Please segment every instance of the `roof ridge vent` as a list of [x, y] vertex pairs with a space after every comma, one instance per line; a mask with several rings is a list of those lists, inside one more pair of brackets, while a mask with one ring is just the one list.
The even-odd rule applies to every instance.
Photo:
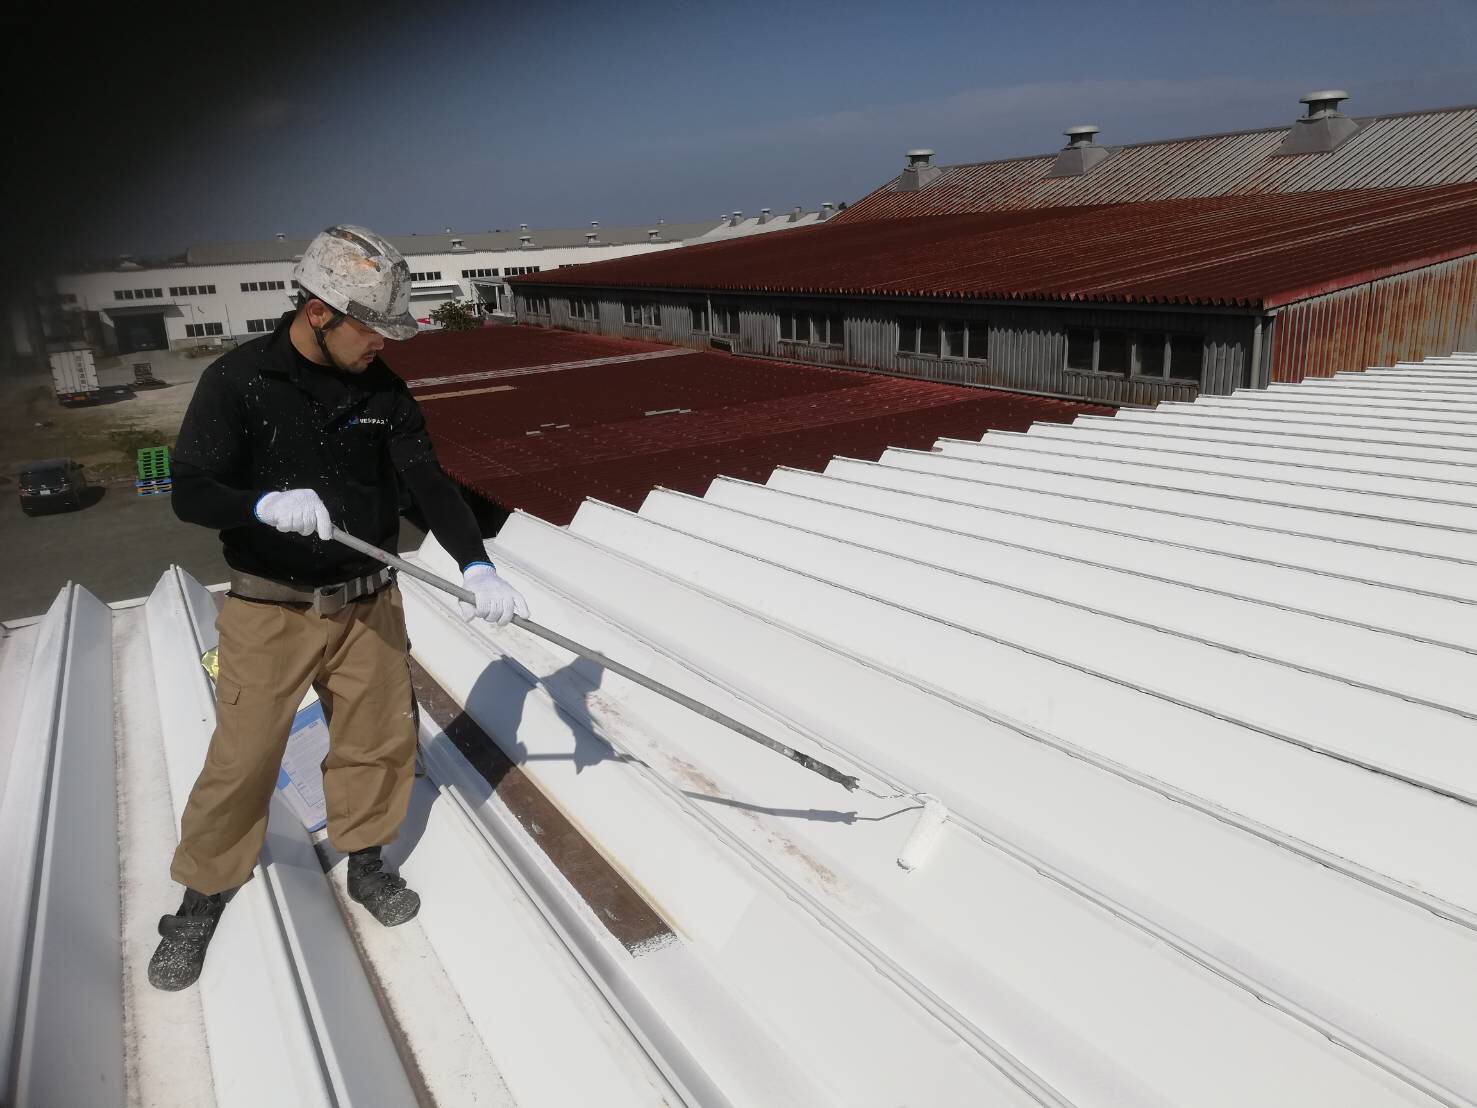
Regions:
[[648, 242], [657, 242], [661, 241], [661, 231], [658, 227], [647, 230]]
[[1273, 156], [1286, 156], [1330, 152], [1339, 147], [1359, 129], [1359, 124], [1338, 110], [1339, 104], [1350, 95], [1342, 90], [1323, 90], [1310, 93], [1300, 98], [1300, 102], [1307, 105], [1306, 113], [1295, 121]]
[[598, 231], [594, 230], [585, 233], [586, 246], [595, 246], [602, 245], [599, 240]]
[[1084, 176], [1110, 155], [1110, 151], [1095, 141], [1100, 129], [1091, 123], [1068, 127], [1064, 132], [1069, 142], [1059, 153], [1051, 170], [1047, 175], [1048, 179]]
[[941, 168], [931, 164], [936, 151], [926, 148], [916, 148], [906, 152], [907, 164], [898, 179], [896, 186], [897, 191], [916, 191], [924, 188], [942, 173]]
[[787, 218], [787, 222], [797, 222], [804, 216], [804, 210], [802, 206], [796, 205], [792, 210]]
[[834, 202], [822, 202], [818, 217], [818, 221], [825, 221], [835, 214], [836, 209]]
[[758, 220], [759, 225], [767, 224], [772, 218], [772, 210], [769, 208], [761, 208]]
[[[519, 236], [521, 249], [528, 249], [533, 247], [533, 240], [530, 234], [524, 233]], [[526, 231], [527, 225], [522, 225]]]
[[450, 245], [452, 250], [460, 251], [466, 249], [464, 239], [460, 237], [452, 237], [450, 240]]
[[729, 227], [736, 227], [740, 226], [744, 219], [742, 211], [733, 211], [728, 220]]

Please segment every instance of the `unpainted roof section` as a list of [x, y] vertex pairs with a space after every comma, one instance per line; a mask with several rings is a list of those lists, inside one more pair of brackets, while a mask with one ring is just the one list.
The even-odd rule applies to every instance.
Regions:
[[1477, 251], [1477, 183], [1426, 188], [1353, 189], [1338, 192], [1207, 197], [1108, 206], [999, 211], [831, 223], [781, 236], [697, 246], [672, 253], [617, 259], [514, 280], [538, 286], [630, 287], [865, 296], [1080, 301], [1267, 308]]
[[1216, 196], [1438, 185], [1477, 181], [1477, 105], [1419, 112], [1357, 118], [1359, 130], [1333, 152], [1281, 157], [1275, 155], [1290, 128], [1282, 127], [1106, 147], [1111, 154], [1083, 176], [1049, 178], [1057, 153], [946, 167], [925, 189], [899, 192], [896, 176], [836, 216], [843, 223], [943, 214], [1137, 202]]
[[421, 404], [442, 465], [455, 478], [501, 508], [521, 509], [555, 524], [567, 524], [588, 497], [634, 510], [655, 486], [701, 494], [719, 474], [759, 480], [779, 465], [821, 468], [836, 453], [873, 459], [888, 446], [926, 448], [941, 436], [982, 434], [987, 429], [1023, 430], [1036, 421], [1068, 421], [1080, 414], [1108, 412], [1100, 406], [837, 369], [767, 362], [727, 354], [530, 327], [500, 327], [422, 336], [394, 352], [393, 364]]

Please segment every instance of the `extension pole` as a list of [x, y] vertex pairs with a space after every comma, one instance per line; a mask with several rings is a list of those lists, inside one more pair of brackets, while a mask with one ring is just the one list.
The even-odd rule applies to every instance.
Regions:
[[[732, 730], [745, 737], [782, 755], [803, 767], [853, 791], [859, 788], [859, 780], [763, 734], [743, 723], [670, 687], [665, 685], [531, 620], [514, 614], [511, 622], [522, 629], [565, 649]], [[470, 604], [476, 604], [475, 594], [468, 590], [334, 527], [332, 538], [351, 548]]]

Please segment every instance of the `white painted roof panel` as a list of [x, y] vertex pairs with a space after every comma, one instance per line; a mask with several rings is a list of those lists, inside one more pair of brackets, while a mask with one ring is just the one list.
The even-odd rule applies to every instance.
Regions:
[[[855, 794], [522, 630], [463, 624], [449, 598], [402, 578], [415, 661], [640, 897], [664, 930], [630, 947], [450, 736], [422, 714], [423, 778], [396, 859], [426, 902], [415, 923], [386, 933], [345, 900], [342, 860], [276, 811], [261, 868], [228, 910], [201, 988], [168, 998], [142, 985], [156, 914], [171, 907], [167, 868], [178, 812], [208, 740], [213, 703], [197, 657], [213, 640], [214, 598], [173, 569], [144, 606], [111, 611], [69, 586], [47, 617], [0, 639], [0, 827], [22, 848], [0, 862], [43, 875], [0, 931], [20, 1017], [1, 1040], [13, 1059], [45, 1058], [62, 997], [104, 995], [57, 938], [39, 961], [28, 953], [37, 922], [70, 903], [48, 860], [102, 839], [121, 842], [119, 943], [124, 988], [92, 1010], [92, 1041], [108, 1038], [99, 1012], [122, 1010], [114, 1068], [133, 1102], [356, 1104], [1040, 1105], [1090, 1107], [1477, 1105], [1477, 866], [1477, 694], [1473, 694], [1477, 542], [1477, 355], [1220, 398], [828, 464], [824, 474], [781, 468], [763, 484], [721, 477], [702, 498], [656, 489], [637, 513], [589, 501], [567, 529], [515, 514], [488, 550], [542, 622], [864, 781]], [[949, 806], [936, 848], [912, 874], [896, 864], [924, 791]], [[117, 739], [117, 813], [86, 804], [111, 764], [76, 757], [110, 720]], [[414, 557], [444, 575], [452, 561], [431, 541]]]

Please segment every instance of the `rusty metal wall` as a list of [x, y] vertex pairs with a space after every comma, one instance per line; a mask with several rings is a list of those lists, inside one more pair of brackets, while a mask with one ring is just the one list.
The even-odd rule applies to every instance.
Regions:
[[1271, 348], [1271, 380], [1289, 382], [1448, 353], [1458, 349], [1477, 349], [1477, 254], [1288, 305], [1276, 311]]
[[[1122, 310], [1083, 305], [1033, 307], [767, 297], [714, 297], [712, 306], [737, 308], [740, 328], [731, 345], [735, 352], [810, 364], [878, 371], [923, 380], [1007, 389], [1118, 404], [1150, 405], [1167, 400], [1192, 400], [1198, 393], [1224, 395], [1248, 384], [1254, 320], [1251, 316], [1153, 310]], [[1066, 369], [1066, 331], [1072, 327], [1198, 333], [1206, 337], [1202, 388], [1185, 383]], [[692, 295], [643, 292], [631, 298], [661, 305], [661, 327], [649, 328], [625, 324], [621, 300], [601, 299], [598, 323], [570, 317], [568, 296], [550, 294], [550, 316], [554, 326], [700, 348], [710, 347], [711, 334], [693, 330]], [[898, 352], [898, 317], [923, 316], [931, 319], [986, 320], [989, 324], [989, 359], [981, 360], [907, 354]], [[826, 346], [780, 340], [778, 315], [781, 309], [841, 314], [845, 320], [845, 346]]]

